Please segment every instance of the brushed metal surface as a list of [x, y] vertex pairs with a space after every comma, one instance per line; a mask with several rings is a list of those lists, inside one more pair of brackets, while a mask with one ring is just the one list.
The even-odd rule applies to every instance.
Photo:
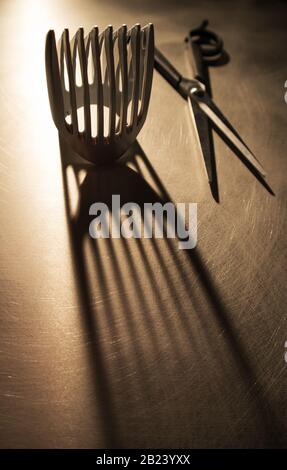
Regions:
[[[284, 84], [287, 77], [286, 54], [286, 5], [282, 2], [202, 2], [192, 6], [188, 1], [146, 2], [74, 0], [14, 1], [3, 0], [0, 6], [0, 46], [1, 50], [0, 193], [1, 233], [0, 256], [0, 447], [222, 447], [257, 447], [286, 446], [286, 365], [284, 361], [284, 345], [286, 338], [286, 222], [286, 144], [287, 106], [284, 100]], [[50, 113], [46, 88], [44, 60], [45, 33], [52, 27], [59, 33], [65, 26], [75, 31], [80, 26], [90, 29], [95, 23], [102, 29], [108, 24], [154, 23], [157, 44], [182, 72], [186, 68], [183, 39], [188, 29], [197, 25], [205, 16], [209, 18], [211, 27], [223, 36], [230, 64], [210, 70], [214, 98], [264, 165], [276, 197], [272, 197], [219, 138], [214, 136], [221, 204], [216, 204], [212, 199], [185, 102], [155, 72], [149, 113], [139, 138], [140, 147], [135, 148], [131, 167], [90, 169], [81, 190], [82, 197], [79, 227], [86, 228], [89, 203], [117, 192], [127, 200], [142, 202], [146, 199], [168, 196], [176, 202], [198, 202], [198, 247], [190, 252], [179, 251], [176, 240], [102, 240], [89, 247], [69, 220], [65, 209], [64, 168], [71, 157], [64, 149], [61, 160], [57, 135]]]

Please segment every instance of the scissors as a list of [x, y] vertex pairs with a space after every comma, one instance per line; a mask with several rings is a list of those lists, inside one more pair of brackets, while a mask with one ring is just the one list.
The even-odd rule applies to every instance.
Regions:
[[204, 21], [200, 27], [190, 31], [186, 40], [187, 47], [190, 52], [190, 56], [194, 73], [194, 77], [189, 79], [182, 76], [159, 50], [155, 48], [154, 67], [187, 101], [195, 127], [200, 150], [204, 161], [208, 180], [211, 187], [214, 179], [213, 170], [212, 157], [209, 127], [209, 121], [211, 121], [215, 127], [223, 136], [237, 151], [241, 157], [251, 165], [255, 172], [263, 178], [267, 177], [263, 167], [243, 141], [239, 135], [213, 101], [208, 91], [209, 85], [206, 79], [206, 66], [218, 62], [222, 58], [223, 50], [223, 40], [215, 33], [205, 28], [209, 22]]

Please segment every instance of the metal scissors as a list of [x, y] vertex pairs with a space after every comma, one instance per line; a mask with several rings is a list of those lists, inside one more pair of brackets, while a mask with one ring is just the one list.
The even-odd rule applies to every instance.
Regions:
[[223, 47], [223, 40], [215, 33], [206, 29], [207, 21], [204, 21], [200, 27], [190, 31], [186, 41], [187, 46], [190, 51], [190, 56], [192, 60], [192, 68], [194, 72], [194, 77], [190, 79], [182, 76], [159, 50], [155, 47], [155, 60], [154, 65], [156, 70], [187, 100], [196, 131], [202, 155], [205, 165], [208, 180], [211, 186], [214, 177], [212, 169], [213, 169], [211, 158], [211, 146], [209, 136], [209, 119], [224, 138], [236, 149], [239, 154], [262, 178], [266, 178], [266, 173], [263, 167], [243, 141], [239, 135], [213, 101], [209, 93], [209, 85], [206, 81], [206, 75], [205, 71], [206, 65], [215, 63], [222, 57]]

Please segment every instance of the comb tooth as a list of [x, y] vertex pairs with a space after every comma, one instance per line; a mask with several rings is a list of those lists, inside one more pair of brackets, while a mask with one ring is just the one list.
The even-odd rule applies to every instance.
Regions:
[[76, 95], [75, 86], [75, 82], [72, 63], [70, 44], [69, 37], [69, 33], [68, 29], [65, 29], [62, 36], [62, 41], [66, 63], [69, 85], [69, 94], [70, 102], [71, 116], [73, 132], [74, 135], [78, 133], [78, 125], [77, 108]]
[[64, 106], [62, 90], [61, 85], [61, 81], [58, 58], [56, 46], [55, 35], [54, 31], [50, 30], [47, 34], [46, 40], [45, 51], [45, 61], [48, 91], [51, 110], [54, 122], [59, 130], [63, 130], [65, 127], [65, 123]]
[[60, 75], [62, 91], [64, 104], [64, 108], [65, 116], [69, 111], [69, 105], [67, 102], [67, 92], [65, 86], [65, 76], [64, 58], [63, 37], [63, 32], [61, 36], [61, 37], [57, 44], [57, 50], [58, 54], [59, 66]]
[[143, 28], [145, 35], [145, 41], [144, 66], [144, 75], [143, 79], [141, 103], [141, 107], [139, 115], [139, 120], [144, 123], [147, 113], [149, 103], [152, 84], [153, 73], [154, 57], [154, 28], [152, 23]]
[[73, 74], [75, 85], [76, 83], [76, 78], [75, 80], [76, 74], [76, 62], [77, 42], [76, 37], [77, 39], [77, 34], [74, 34], [74, 35], [70, 41], [70, 45], [72, 64]]
[[81, 72], [83, 87], [83, 97], [84, 113], [85, 133], [86, 139], [90, 139], [91, 135], [91, 123], [90, 104], [89, 89], [87, 69], [87, 61], [85, 44], [84, 39], [84, 32], [83, 28], [79, 28], [77, 32], [77, 44], [79, 56]]
[[109, 137], [113, 137], [115, 133], [116, 106], [116, 96], [115, 73], [114, 61], [113, 44], [113, 30], [112, 26], [108, 26], [105, 31], [104, 36], [105, 34], [105, 49], [107, 61], [107, 70], [109, 85]]
[[101, 55], [101, 46], [102, 42], [99, 38], [99, 32], [98, 27], [94, 27], [90, 33], [92, 50], [92, 54], [94, 62], [95, 78], [96, 93], [97, 113], [97, 138], [100, 142], [103, 138], [103, 89], [102, 78], [100, 57]]
[[131, 111], [131, 126], [133, 131], [137, 124], [138, 104], [139, 96], [140, 74], [140, 25], [136, 24], [131, 31], [131, 41], [132, 61], [132, 65], [133, 71], [132, 69], [133, 83], [132, 100]]
[[119, 134], [123, 134], [125, 132], [127, 121], [128, 97], [128, 76], [127, 53], [127, 26], [123, 25], [118, 32], [118, 38], [119, 58], [121, 78], [122, 88], [121, 96], [120, 115], [120, 125]]

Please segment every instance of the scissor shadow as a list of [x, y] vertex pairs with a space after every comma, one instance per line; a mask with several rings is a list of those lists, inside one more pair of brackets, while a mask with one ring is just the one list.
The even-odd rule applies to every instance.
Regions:
[[[139, 325], [143, 323], [149, 334], [150, 347], [156, 357], [160, 356], [162, 347], [162, 336], [170, 344], [174, 355], [185, 370], [188, 365], [190, 358], [180, 344], [185, 338], [200, 362], [201, 352], [197, 350], [197, 342], [190, 313], [190, 306], [181, 297], [176, 280], [157, 243], [153, 238], [149, 240], [153, 256], [168, 287], [171, 306], [177, 313], [175, 325], [166, 311], [166, 302], [145, 245], [140, 238], [135, 240], [137, 259], [131, 254], [128, 241], [122, 238], [116, 242], [110, 238], [103, 240], [93, 240], [89, 237], [88, 229], [91, 218], [88, 211], [91, 204], [97, 201], [104, 202], [111, 209], [112, 194], [120, 194], [122, 203], [133, 201], [142, 207], [145, 202], [172, 202], [168, 192], [137, 141], [120, 163], [96, 168], [86, 163], [69, 150], [64, 142], [60, 142], [65, 202], [74, 271], [85, 329], [90, 338], [88, 344], [91, 366], [94, 371], [95, 395], [97, 399], [97, 409], [101, 416], [101, 425], [105, 439], [104, 446], [112, 448], [127, 446], [119, 406], [128, 412], [126, 403], [133, 392], [148, 408], [154, 399], [149, 388], [150, 372], [146, 366], [144, 340], [139, 337]], [[198, 248], [180, 253], [187, 262], [185, 266], [170, 238], [164, 238], [163, 242], [180, 283], [188, 294], [204, 332], [209, 338], [209, 346], [215, 349], [214, 354], [218, 354], [218, 348], [215, 344], [209, 326], [209, 321], [216, 321], [218, 327], [225, 332], [231, 354], [247, 390], [253, 389], [257, 418], [263, 434], [264, 445], [272, 446], [277, 444], [280, 433], [279, 424], [263, 394], [243, 345], [236, 334], [219, 288], [215, 285], [211, 275], [203, 261]], [[111, 355], [117, 359], [116, 373], [125, 372], [132, 360], [137, 371], [125, 387], [115, 385], [109, 362]], [[196, 300], [191, 287], [191, 279], [194, 275], [198, 278], [203, 292], [215, 319], [206, 319], [204, 309]], [[71, 202], [71, 191], [68, 175], [69, 171], [73, 173], [78, 195], [78, 210], [74, 211]], [[105, 311], [99, 314], [91, 286], [96, 281], [99, 299], [104, 303]], [[132, 297], [127, 296], [127, 282], [122, 265], [122, 260], [132, 279], [133, 285]], [[102, 346], [101, 331], [111, 335], [109, 355]], [[145, 443], [150, 448], [157, 438], [158, 429], [151, 429]], [[125, 334], [123, 342], [131, 345], [127, 352], [112, 339]], [[148, 288], [157, 293], [152, 300], [156, 313], [151, 315], [150, 299], [146, 292]], [[143, 166], [153, 183], [152, 187], [141, 175]], [[144, 315], [136, 320], [133, 301]], [[111, 287], [120, 293], [115, 304], [111, 294]], [[124, 333], [118, 329], [119, 315], [124, 323]], [[141, 268], [146, 273], [144, 283]], [[187, 436], [185, 446], [191, 446]], [[119, 257], [119, 252], [124, 253], [124, 258]], [[127, 164], [132, 164], [134, 169], [129, 168]], [[136, 338], [131, 344], [129, 338]], [[175, 335], [178, 328], [180, 335]]]

